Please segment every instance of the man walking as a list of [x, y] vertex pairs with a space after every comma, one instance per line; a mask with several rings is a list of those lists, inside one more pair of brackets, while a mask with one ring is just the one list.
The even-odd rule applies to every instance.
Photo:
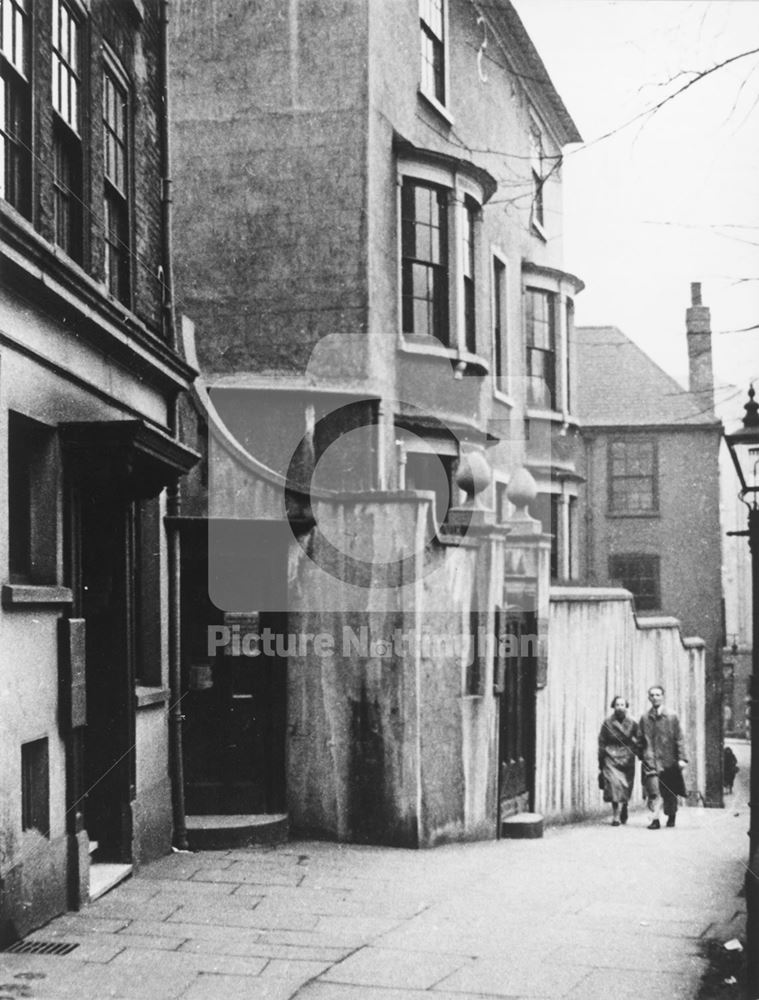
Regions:
[[653, 685], [648, 692], [651, 709], [640, 718], [640, 733], [642, 744], [643, 773], [648, 807], [653, 816], [647, 829], [660, 830], [660, 815], [662, 808], [667, 818], [667, 827], [674, 827], [678, 805], [677, 796], [686, 794], [682, 772], [687, 765], [687, 759], [682, 731], [677, 715], [664, 709], [664, 688], [660, 685]]

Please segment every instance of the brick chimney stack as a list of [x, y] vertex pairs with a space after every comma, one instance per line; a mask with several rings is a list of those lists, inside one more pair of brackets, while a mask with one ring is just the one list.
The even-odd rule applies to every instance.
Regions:
[[689, 365], [689, 390], [699, 398], [701, 407], [705, 412], [714, 413], [714, 383], [712, 358], [710, 309], [702, 304], [700, 282], [693, 282], [691, 286], [691, 305], [686, 311], [686, 324]]

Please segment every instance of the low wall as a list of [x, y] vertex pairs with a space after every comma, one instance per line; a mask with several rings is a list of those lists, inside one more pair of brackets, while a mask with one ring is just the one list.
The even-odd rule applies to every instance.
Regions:
[[[705, 728], [704, 645], [700, 639], [684, 639], [675, 618], [638, 618], [633, 614], [631, 593], [622, 589], [552, 588], [549, 619], [548, 678], [546, 687], [537, 693], [536, 808], [550, 821], [566, 821], [593, 814], [603, 807], [597, 783], [597, 738], [602, 720], [610, 714], [610, 703], [615, 694], [627, 697], [634, 719], [648, 709], [647, 689], [660, 682], [666, 690], [666, 706], [678, 714], [685, 731], [689, 760], [685, 783], [692, 798], [703, 796], [705, 779]], [[640, 799], [640, 775], [637, 768], [634, 801]]]

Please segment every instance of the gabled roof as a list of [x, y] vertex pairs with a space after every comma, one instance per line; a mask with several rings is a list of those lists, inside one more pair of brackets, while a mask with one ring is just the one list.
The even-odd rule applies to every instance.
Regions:
[[719, 423], [713, 412], [706, 410], [703, 403], [662, 370], [648, 355], [615, 326], [579, 327], [574, 331], [577, 349], [577, 400], [574, 409], [581, 426], [673, 426], [714, 425]]
[[524, 82], [528, 90], [542, 98], [540, 106], [544, 113], [550, 111], [553, 119], [548, 123], [553, 125], [558, 142], [562, 145], [583, 141], [576, 125], [557, 91], [537, 50], [510, 0], [472, 0], [474, 6], [480, 16], [484, 18], [493, 31], [500, 47]]

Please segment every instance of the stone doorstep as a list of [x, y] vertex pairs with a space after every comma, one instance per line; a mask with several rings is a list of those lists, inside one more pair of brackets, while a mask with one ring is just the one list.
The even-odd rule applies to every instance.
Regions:
[[227, 849], [258, 845], [272, 845], [286, 843], [289, 835], [289, 819], [287, 814], [262, 814], [220, 815], [187, 815], [186, 823], [189, 845], [192, 850]]
[[501, 837], [505, 839], [535, 839], [542, 838], [544, 834], [544, 819], [542, 815], [536, 813], [522, 812], [508, 817], [501, 822]]

